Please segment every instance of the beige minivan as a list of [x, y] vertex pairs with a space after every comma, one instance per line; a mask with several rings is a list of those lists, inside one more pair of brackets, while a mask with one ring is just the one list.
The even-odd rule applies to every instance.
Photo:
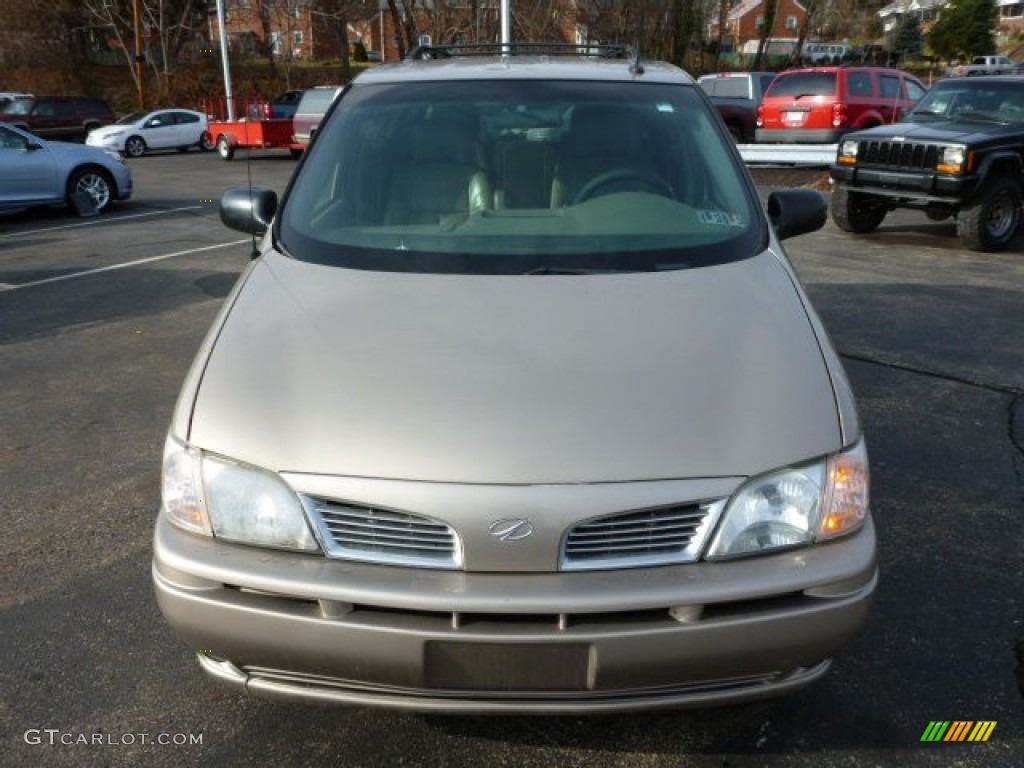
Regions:
[[161, 612], [211, 676], [242, 691], [289, 698], [451, 713], [596, 713], [719, 704], [784, 694], [816, 681], [865, 623], [878, 578], [865, 440], [843, 367], [784, 250], [783, 240], [823, 226], [826, 198], [812, 189], [775, 190], [763, 204], [723, 124], [693, 79], [677, 67], [605, 47], [533, 52], [517, 44], [514, 50], [446, 49], [361, 73], [337, 100], [285, 192], [243, 187], [225, 193], [220, 213], [227, 226], [262, 237], [258, 255], [240, 277], [186, 375], [165, 442], [162, 507], [154, 530], [153, 580]]

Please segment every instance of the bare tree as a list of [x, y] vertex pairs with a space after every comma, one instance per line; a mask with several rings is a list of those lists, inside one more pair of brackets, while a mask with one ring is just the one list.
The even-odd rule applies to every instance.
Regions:
[[763, 7], [764, 8], [762, 34], [759, 40], [758, 46], [753, 65], [753, 69], [757, 70], [761, 69], [764, 56], [775, 25], [775, 21], [777, 9], [777, 0], [765, 0]]
[[142, 93], [141, 68], [136, 66], [135, 53], [137, 41], [144, 52], [145, 62], [151, 70], [161, 94], [166, 95], [170, 81], [178, 66], [178, 56], [185, 45], [194, 40], [206, 17], [205, 4], [192, 0], [139, 0], [140, 20], [143, 32], [142, 40], [136, 41], [134, 6], [133, 0], [81, 0], [80, 7], [85, 16], [84, 21], [91, 29], [113, 43], [113, 50], [119, 54], [127, 67], [137, 92]]
[[551, 41], [564, 39], [564, 31], [570, 23], [575, 24], [575, 17], [571, 15], [565, 3], [554, 0], [520, 0], [512, 4], [512, 35], [514, 39], [529, 41]]
[[[387, 4], [395, 32], [395, 42], [399, 58], [403, 59], [410, 48], [414, 45], [411, 31], [408, 29], [403, 20], [403, 14], [399, 12], [395, 0], [388, 0]], [[382, 47], [386, 44], [382, 40]]]
[[66, 62], [83, 63], [85, 47], [82, 43], [87, 27], [76, 4], [63, 0], [40, 5], [36, 0], [4, 0], [0, 5], [0, 63], [13, 67], [29, 65], [44, 66]]
[[342, 79], [347, 82], [351, 77], [351, 62], [348, 33], [349, 20], [351, 16], [365, 10], [365, 5], [358, 0], [314, 0], [312, 11], [313, 15], [322, 23], [314, 24], [314, 29], [318, 29], [330, 35], [331, 47], [341, 64], [342, 74]]
[[818, 13], [821, 0], [804, 0], [804, 6], [806, 10], [806, 16], [798, 31], [798, 37], [794, 49], [790, 55], [790, 62], [794, 64], [800, 61], [803, 55], [804, 44], [808, 33], [812, 26], [816, 21], [816, 17]]

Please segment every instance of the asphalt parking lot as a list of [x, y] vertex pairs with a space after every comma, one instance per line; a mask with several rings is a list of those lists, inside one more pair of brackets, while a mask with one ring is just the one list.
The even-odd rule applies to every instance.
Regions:
[[[159, 469], [164, 433], [181, 380], [215, 313], [249, 256], [251, 243], [220, 225], [215, 202], [227, 186], [255, 183], [282, 191], [296, 163], [286, 152], [267, 152], [225, 163], [213, 154], [158, 154], [133, 160], [136, 197], [104, 218], [78, 219], [61, 210], [0, 215], [0, 513], [5, 535], [0, 546], [0, 763], [12, 766], [342, 765], [347, 766], [946, 766], [1003, 767], [1024, 765], [1024, 697], [1018, 687], [1014, 648], [1024, 637], [1024, 237], [1004, 254], [976, 254], [961, 249], [953, 225], [910, 213], [895, 214], [871, 237], [852, 237], [828, 224], [822, 231], [787, 241], [787, 249], [845, 363], [857, 397], [872, 459], [872, 508], [879, 535], [881, 584], [869, 625], [820, 683], [789, 698], [722, 709], [592, 718], [423, 717], [363, 709], [290, 704], [239, 697], [206, 679], [185, 647], [172, 636], [153, 602], [149, 571], [152, 526], [159, 502]], [[985, 743], [921, 741], [932, 721], [996, 722]], [[759, 171], [755, 176], [764, 194], [774, 185], [820, 182], [821, 173]]]

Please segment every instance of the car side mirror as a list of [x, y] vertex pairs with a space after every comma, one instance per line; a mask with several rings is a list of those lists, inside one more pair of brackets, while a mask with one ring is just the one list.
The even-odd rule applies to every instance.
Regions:
[[220, 203], [220, 217], [223, 224], [229, 228], [253, 235], [263, 235], [269, 229], [279, 202], [275, 191], [259, 187], [233, 187], [225, 191]]
[[823, 227], [827, 219], [827, 201], [825, 195], [815, 190], [809, 189], [794, 188], [775, 191], [770, 194], [767, 203], [767, 213], [778, 238], [782, 240], [794, 236], [816, 231]]

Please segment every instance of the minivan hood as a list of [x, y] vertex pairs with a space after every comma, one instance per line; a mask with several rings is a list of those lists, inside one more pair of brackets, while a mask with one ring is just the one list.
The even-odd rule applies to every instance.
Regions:
[[304, 263], [271, 252], [255, 264], [219, 332], [194, 399], [189, 441], [200, 448], [277, 471], [429, 481], [505, 484], [577, 483], [749, 475], [840, 449], [838, 408], [819, 344], [787, 269], [769, 252], [739, 263], [662, 273], [506, 276], [391, 273], [354, 270]]

